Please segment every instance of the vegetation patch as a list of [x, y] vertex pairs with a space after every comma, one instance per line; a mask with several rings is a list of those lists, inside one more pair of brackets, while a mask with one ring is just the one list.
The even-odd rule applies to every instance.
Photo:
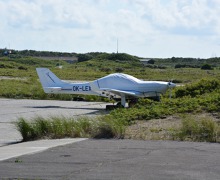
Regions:
[[[162, 97], [160, 102], [156, 102], [146, 99], [140, 99], [138, 103], [134, 107], [126, 109], [118, 109], [111, 111], [109, 115], [102, 116], [94, 119], [84, 118], [77, 119], [62, 117], [54, 117], [47, 119], [39, 117], [29, 121], [22, 118], [19, 119], [17, 126], [25, 141], [33, 139], [44, 138], [79, 137], [106, 138], [124, 138], [125, 136], [129, 138], [127, 129], [131, 128], [138, 127], [137, 135], [132, 134], [131, 138], [148, 139], [170, 139], [181, 140], [204, 141], [219, 142], [219, 126], [216, 121], [208, 118], [196, 118], [199, 114], [210, 113], [219, 115], [220, 111], [220, 83], [219, 79], [220, 75], [220, 58], [200, 59], [175, 57], [164, 59], [153, 59], [149, 60], [149, 64], [145, 66], [138, 60], [141, 58], [122, 53], [113, 54], [99, 52], [83, 54], [70, 53], [40, 52], [28, 50], [22, 51], [15, 51], [9, 56], [2, 55], [0, 58], [0, 76], [5, 78], [0, 78], [0, 97], [12, 98], [69, 100], [80, 99], [84, 99], [87, 101], [109, 101], [108, 99], [95, 96], [59, 95], [44, 93], [38, 78], [36, 71], [36, 67], [46, 67], [51, 69], [60, 79], [67, 80], [82, 80], [91, 81], [102, 77], [110, 73], [121, 72], [129, 74], [143, 80], [155, 80], [170, 81], [183, 84], [185, 86], [179, 86], [172, 90], [172, 99], [169, 98], [169, 92]], [[62, 56], [65, 57], [77, 57], [79, 62], [72, 64], [58, 59]], [[57, 57], [56, 60], [43, 60], [38, 57]], [[196, 116], [190, 116], [184, 117], [179, 114], [192, 114]], [[145, 123], [153, 123], [149, 127]], [[56, 67], [62, 65], [62, 69]], [[211, 135], [213, 131], [215, 135]]]
[[184, 116], [182, 120], [182, 124], [180, 128], [175, 131], [174, 130], [173, 137], [175, 140], [190, 141], [197, 141], [216, 142], [220, 142], [220, 125], [212, 118], [202, 117], [204, 118], [198, 118], [197, 116], [187, 115], [185, 116]]
[[73, 138], [79, 137], [94, 138], [123, 138], [124, 136], [125, 127], [124, 124], [114, 121], [114, 120], [110, 122], [106, 116], [93, 119], [86, 117], [82, 117], [78, 119], [63, 117], [53, 117], [46, 119], [41, 117], [37, 117], [29, 121], [27, 119], [21, 118], [16, 122], [16, 126], [21, 135], [22, 135], [23, 141], [27, 141], [46, 138], [52, 138], [50, 139], [70, 137]]
[[138, 121], [132, 125], [127, 128], [125, 134], [125, 138], [133, 139], [152, 140], [170, 140], [187, 141], [210, 142], [220, 142], [220, 120], [212, 116], [213, 115], [203, 113], [198, 115], [192, 115], [188, 114], [171, 116], [165, 119], [154, 119], [147, 121]]
[[133, 124], [127, 127], [126, 130], [125, 134], [125, 138], [130, 139], [152, 140], [173, 140], [173, 135], [172, 137], [173, 131], [173, 129], [177, 130], [181, 125], [181, 120], [179, 116], [175, 115], [176, 116], [170, 116], [164, 119], [152, 119], [147, 121], [145, 120], [138, 120]]
[[194, 97], [205, 94], [206, 93], [210, 93], [212, 92], [220, 89], [220, 81], [217, 79], [202, 79], [198, 81], [188, 85], [183, 86], [179, 88], [175, 91], [176, 98], [178, 98], [186, 96]]

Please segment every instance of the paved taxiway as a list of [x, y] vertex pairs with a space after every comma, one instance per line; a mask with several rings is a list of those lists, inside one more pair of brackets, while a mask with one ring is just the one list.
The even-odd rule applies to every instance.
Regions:
[[0, 146], [7, 144], [13, 143], [22, 140], [21, 136], [16, 129], [13, 122], [17, 121], [19, 117], [23, 117], [29, 119], [38, 116], [46, 117], [53, 116], [60, 116], [64, 115], [65, 117], [70, 116], [76, 116], [74, 117], [85, 115], [89, 116], [101, 114], [106, 113], [105, 109], [106, 103], [96, 102], [86, 102], [64, 101], [42, 100], [26, 100], [6, 99], [0, 99]]
[[1, 179], [81, 179], [93, 179], [95, 180], [100, 179], [104, 180], [117, 179], [131, 180], [148, 179], [163, 179], [170, 180], [175, 179], [188, 180], [192, 179], [205, 180], [220, 180], [220, 144], [181, 142], [164, 141], [114, 140], [84, 140], [79, 142], [74, 143], [49, 149], [40, 153], [36, 153], [31, 155], [20, 156], [19, 158], [14, 158], [0, 162], [0, 175]]

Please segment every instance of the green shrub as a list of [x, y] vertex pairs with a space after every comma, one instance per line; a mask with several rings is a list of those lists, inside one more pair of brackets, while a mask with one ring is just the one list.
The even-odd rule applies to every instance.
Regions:
[[33, 140], [37, 138], [37, 135], [34, 128], [33, 129], [33, 125], [31, 124], [23, 118], [19, 118], [19, 120], [16, 124], [18, 130], [21, 134], [23, 138], [23, 141]]
[[194, 141], [200, 141], [215, 142], [219, 142], [220, 140], [220, 128], [218, 124], [213, 120], [209, 118], [196, 119], [196, 117], [191, 116], [187, 116], [183, 118], [182, 122], [182, 126], [176, 134], [176, 138], [185, 141], [185, 140]]
[[202, 65], [201, 69], [204, 70], [212, 70], [213, 69], [211, 65], [207, 64], [203, 64], [205, 65]]
[[115, 70], [116, 72], [120, 73], [124, 71], [124, 69], [120, 67], [116, 67]]
[[23, 66], [19, 66], [18, 69], [21, 70], [27, 70], [28, 68]]
[[218, 90], [220, 87], [220, 81], [216, 79], [203, 79], [195, 83], [189, 85], [183, 86], [177, 89], [175, 93], [176, 98], [178, 98], [186, 96], [194, 97], [205, 94], [205, 93], [209, 93], [213, 91]]
[[58, 138], [73, 137], [71, 138], [80, 137], [104, 138], [123, 138], [125, 131], [125, 124], [121, 121], [112, 120], [107, 116], [103, 116], [100, 118], [93, 119], [85, 117], [82, 117], [78, 119], [69, 118], [63, 117], [53, 117], [46, 119], [41, 117], [37, 117], [29, 121], [23, 118], [19, 118], [16, 124], [18, 130], [21, 134], [23, 138], [23, 141], [27, 141], [32, 140], [46, 138]]
[[81, 62], [90, 60], [94, 57], [92, 55], [88, 54], [78, 54], [77, 56], [78, 58], [78, 62]]
[[106, 58], [109, 60], [112, 60], [117, 61], [115, 60], [124, 61], [139, 61], [138, 58], [135, 57], [125, 53], [111, 53], [113, 54], [109, 54]]

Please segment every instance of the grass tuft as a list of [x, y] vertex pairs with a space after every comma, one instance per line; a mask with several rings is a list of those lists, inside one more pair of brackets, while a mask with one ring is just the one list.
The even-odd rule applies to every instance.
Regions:
[[23, 138], [23, 141], [32, 140], [36, 138], [36, 134], [32, 124], [28, 123], [24, 118], [19, 118], [19, 120], [16, 124], [18, 130], [21, 134]]
[[197, 119], [195, 118], [197, 117], [188, 115], [184, 117], [182, 121], [182, 125], [180, 129], [175, 133], [174, 134], [174, 139], [178, 139], [184, 141], [188, 140], [189, 141], [196, 141], [215, 142], [220, 142], [220, 126], [214, 120], [210, 118], [205, 118]]
[[96, 138], [123, 138], [125, 130], [125, 125], [116, 121], [110, 121], [110, 119], [105, 116], [98, 118], [94, 119], [86, 117], [82, 117], [78, 119], [69, 118], [63, 117], [53, 117], [46, 119], [41, 117], [37, 117], [29, 121], [23, 118], [19, 118], [19, 119], [16, 123], [17, 128], [23, 137], [23, 141], [26, 141], [47, 138], [62, 138], [69, 137], [73, 138], [77, 137]]

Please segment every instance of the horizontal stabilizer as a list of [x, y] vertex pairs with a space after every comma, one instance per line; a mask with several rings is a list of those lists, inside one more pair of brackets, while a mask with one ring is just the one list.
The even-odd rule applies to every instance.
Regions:
[[44, 91], [47, 93], [51, 93], [61, 91], [62, 87], [43, 87]]

